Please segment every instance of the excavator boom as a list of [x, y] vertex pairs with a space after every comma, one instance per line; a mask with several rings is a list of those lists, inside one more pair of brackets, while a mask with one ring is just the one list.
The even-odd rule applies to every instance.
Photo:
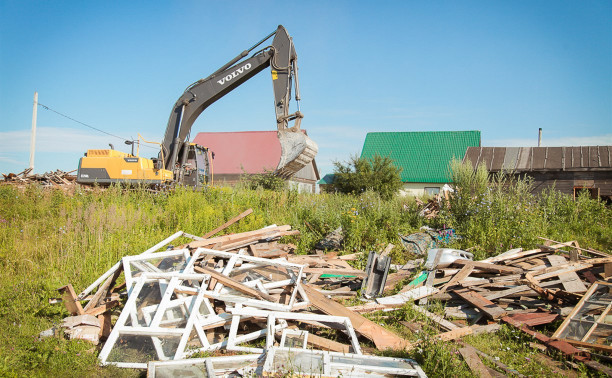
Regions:
[[[281, 146], [281, 157], [274, 173], [284, 178], [291, 177], [314, 159], [318, 149], [317, 145], [300, 130], [300, 123], [303, 116], [299, 110], [289, 115], [289, 111], [292, 83], [295, 89], [295, 99], [299, 101], [299, 87], [297, 73], [297, 55], [291, 38], [283, 26], [278, 26], [277, 30], [224, 65], [208, 77], [194, 83], [187, 88], [173, 106], [158, 159], [147, 159], [113, 150], [89, 150], [80, 161], [77, 176], [77, 182], [87, 184], [98, 184], [127, 183], [157, 185], [164, 185], [174, 183], [197, 187], [207, 185], [210, 169], [209, 151], [204, 147], [188, 142], [191, 129], [198, 116], [209, 106], [269, 66], [273, 82], [274, 98], [278, 136]], [[273, 36], [272, 44], [257, 51], [248, 57], [250, 53]], [[288, 126], [293, 120], [293, 126]]]
[[[303, 115], [298, 111], [289, 115], [289, 104], [291, 96], [292, 83], [295, 83], [296, 100], [299, 100], [299, 85], [297, 75], [297, 55], [291, 38], [283, 26], [279, 26], [276, 31], [249, 49], [245, 51], [211, 75], [190, 85], [176, 102], [173, 107], [162, 143], [162, 158], [166, 169], [175, 171], [175, 176], [181, 177], [181, 169], [185, 161], [187, 140], [195, 120], [206, 108], [269, 66], [273, 82], [274, 98], [278, 135], [282, 151], [276, 174], [288, 178], [312, 161], [318, 149], [317, 145], [300, 130], [300, 122]], [[245, 59], [248, 54], [273, 35], [274, 37], [271, 45], [262, 49]], [[289, 128], [289, 121], [294, 121], [294, 125]]]

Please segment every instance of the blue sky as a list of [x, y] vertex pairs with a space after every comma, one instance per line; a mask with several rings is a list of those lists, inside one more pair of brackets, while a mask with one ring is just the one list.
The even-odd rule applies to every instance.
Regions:
[[[293, 38], [298, 55], [303, 127], [320, 147], [316, 159], [322, 175], [333, 171], [333, 161], [344, 161], [361, 150], [367, 131], [481, 130], [483, 146], [536, 146], [538, 127], [543, 128], [543, 145], [612, 145], [612, 1], [320, 1], [134, 1], [112, 2], [0, 0], [0, 172], [18, 172], [28, 167], [33, 93], [38, 90], [40, 103], [87, 124], [125, 138], [136, 138], [139, 132], [147, 139], [161, 141], [172, 106], [188, 85], [209, 74], [283, 24]], [[191, 136], [201, 131], [275, 130], [275, 120], [271, 79], [265, 71], [208, 108], [195, 123]], [[89, 148], [105, 148], [110, 143], [128, 152], [121, 140], [100, 133], [39, 107], [35, 172], [76, 169], [79, 157]], [[145, 149], [143, 156], [154, 156], [156, 151]]]

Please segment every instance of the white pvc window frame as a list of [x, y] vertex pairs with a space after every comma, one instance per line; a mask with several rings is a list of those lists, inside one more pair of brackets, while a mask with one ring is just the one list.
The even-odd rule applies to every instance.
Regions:
[[[418, 364], [413, 360], [397, 358], [366, 355], [361, 354], [345, 353], [317, 350], [305, 350], [297, 348], [287, 348], [273, 347], [267, 350], [266, 356], [261, 373], [263, 376], [284, 373], [274, 370], [274, 359], [282, 352], [315, 356], [322, 361], [321, 371], [317, 371], [314, 375], [327, 376], [332, 376], [332, 368], [339, 370], [338, 374], [343, 377], [361, 377], [366, 375], [373, 376], [373, 373], [379, 373], [381, 377], [390, 375], [411, 376], [426, 378], [427, 376]], [[293, 366], [289, 363], [287, 365], [292, 374], [302, 375], [304, 374], [309, 375], [314, 372], [295, 370], [300, 366]], [[413, 367], [409, 369], [396, 367], [382, 366], [373, 364], [377, 362], [388, 365], [395, 364], [409, 364]], [[339, 357], [345, 359], [355, 359], [355, 363], [349, 364], [333, 362], [333, 357]], [[367, 364], [368, 360], [374, 363], [371, 365]]]

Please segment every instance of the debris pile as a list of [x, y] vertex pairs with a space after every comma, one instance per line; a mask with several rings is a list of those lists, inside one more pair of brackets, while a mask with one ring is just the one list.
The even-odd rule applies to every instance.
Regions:
[[59, 187], [64, 188], [76, 185], [76, 175], [71, 174], [77, 170], [75, 170], [68, 172], [57, 170], [54, 172], [46, 172], [42, 174], [31, 174], [32, 168], [29, 168], [17, 174], [14, 173], [2, 174], [3, 178], [2, 183], [17, 185], [24, 185], [33, 183], [37, 183], [43, 186], [50, 187]]
[[[610, 368], [590, 358], [591, 354], [600, 353], [609, 354], [612, 350], [612, 256], [597, 251], [581, 249], [576, 241], [561, 243], [542, 238], [547, 244], [531, 250], [515, 249], [481, 261], [472, 261], [470, 254], [464, 251], [445, 249], [429, 249], [425, 270], [414, 280], [395, 295], [377, 298], [375, 302], [349, 308], [355, 312], [391, 311], [413, 300], [416, 304], [408, 304], [438, 324], [442, 331], [437, 338], [447, 341], [459, 339], [466, 335], [495, 331], [502, 322], [515, 327], [532, 336], [549, 350], [559, 352], [571, 360], [581, 362], [594, 369], [607, 374], [612, 373]], [[550, 338], [533, 328], [550, 323], [561, 318], [566, 320]], [[442, 301], [446, 307], [444, 318], [425, 310], [428, 298]], [[414, 324], [405, 324], [413, 330]]]
[[[339, 256], [334, 253], [301, 256], [293, 254], [295, 246], [278, 242], [280, 237], [299, 234], [289, 226], [270, 226], [257, 230], [216, 237], [214, 235], [249, 214], [250, 210], [201, 237], [180, 231], [138, 255], [124, 257], [77, 296], [70, 284], [60, 289], [65, 306], [73, 316], [66, 319], [63, 326], [71, 338], [82, 338], [96, 343], [105, 340], [99, 355], [100, 364], [122, 367], [148, 369], [149, 376], [185, 375], [189, 372], [207, 372], [208, 376], [233, 374], [250, 375], [271, 375], [293, 373], [309, 375], [378, 376], [396, 375], [426, 377], [416, 361], [408, 359], [365, 355], [358, 337], [364, 337], [372, 341], [378, 349], [404, 349], [411, 346], [406, 340], [330, 298], [355, 295], [367, 273], [349, 266], [346, 259], [356, 259], [357, 255]], [[172, 246], [180, 237], [192, 240], [185, 244]], [[323, 290], [323, 285], [330, 285], [337, 289]], [[202, 358], [202, 354], [215, 356]]]
[[[497, 331], [503, 322], [533, 336], [542, 349], [553, 350], [603, 373], [610, 374], [610, 368], [590, 358], [595, 353], [610, 353], [612, 340], [612, 257], [604, 253], [580, 248], [576, 241], [561, 243], [545, 239], [545, 244], [531, 250], [514, 249], [481, 261], [475, 261], [469, 252], [428, 245], [422, 259], [411, 261], [390, 273], [392, 243], [379, 253], [370, 252], [365, 271], [353, 267], [348, 262], [360, 258], [361, 253], [345, 255], [317, 250], [313, 255], [295, 255], [295, 245], [279, 243], [279, 237], [300, 234], [289, 226], [270, 226], [257, 230], [214, 237], [218, 233], [251, 213], [251, 208], [200, 238], [180, 231], [138, 255], [125, 257], [77, 296], [70, 284], [60, 289], [65, 307], [73, 314], [62, 325], [69, 337], [84, 339], [95, 343], [106, 340], [98, 357], [102, 365], [147, 369], [150, 377], [205, 372], [209, 375], [275, 375], [288, 373], [331, 376], [385, 376], [389, 375], [426, 376], [414, 360], [366, 355], [359, 338], [370, 340], [378, 350], [413, 350], [417, 345], [361, 315], [377, 311], [389, 312], [407, 306], [423, 314], [439, 326], [438, 340], [456, 342], [462, 355], [475, 374], [485, 376], [499, 374], [481, 363], [483, 357], [505, 373], [514, 373], [510, 368], [460, 339], [464, 336]], [[534, 328], [562, 318], [566, 320], [550, 338]], [[430, 312], [426, 303], [433, 298], [446, 304], [444, 316]], [[359, 295], [364, 303], [349, 308], [335, 300], [355, 298]], [[400, 322], [412, 332], [422, 327], [418, 323]], [[180, 238], [187, 238], [190, 242], [177, 246], [171, 245]], [[397, 292], [397, 285], [410, 279], [409, 283]], [[204, 353], [215, 356], [201, 358]]]

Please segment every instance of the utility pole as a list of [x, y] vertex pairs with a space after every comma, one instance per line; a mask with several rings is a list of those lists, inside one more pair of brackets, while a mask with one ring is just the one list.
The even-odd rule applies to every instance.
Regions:
[[38, 98], [38, 94], [36, 91], [34, 94], [33, 110], [32, 121], [31, 144], [30, 142], [30, 155], [29, 168], [33, 171], [34, 166], [35, 148], [36, 133], [37, 115]]

